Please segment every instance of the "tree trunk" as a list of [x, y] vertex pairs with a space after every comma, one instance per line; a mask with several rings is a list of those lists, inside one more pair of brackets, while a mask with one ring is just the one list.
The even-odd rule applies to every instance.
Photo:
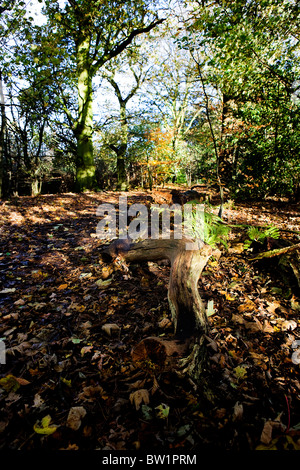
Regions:
[[117, 159], [117, 189], [123, 191], [125, 191], [127, 188], [127, 178], [125, 164], [125, 160], [124, 156], [118, 156]]
[[187, 249], [188, 245], [192, 241], [187, 239], [155, 240], [151, 239], [132, 244], [129, 240], [116, 240], [102, 252], [114, 258], [120, 256], [127, 262], [137, 263], [145, 261], [155, 261], [165, 259], [169, 259], [171, 263], [170, 277], [168, 291], [168, 299], [174, 327], [175, 337], [171, 342], [157, 338], [157, 346], [153, 355], [153, 346], [155, 338], [145, 338], [133, 351], [134, 357], [148, 355], [151, 360], [155, 357], [161, 361], [166, 362], [171, 353], [174, 357], [174, 350], [180, 358], [193, 337], [193, 345], [191, 354], [181, 364], [194, 379], [198, 380], [204, 367], [205, 361], [205, 350], [204, 339], [208, 331], [208, 324], [205, 306], [199, 294], [198, 287], [198, 281], [209, 258], [213, 255], [219, 255], [218, 251], [213, 251], [211, 247], [201, 242], [201, 247], [194, 245], [192, 250]]
[[4, 168], [4, 140], [6, 125], [6, 121], [5, 106], [3, 89], [2, 76], [1, 69], [0, 71], [0, 96], [1, 116], [0, 137], [0, 198], [2, 198], [3, 194], [3, 188]]
[[93, 110], [92, 106], [93, 102], [92, 89], [92, 73], [89, 61], [90, 37], [83, 34], [78, 42], [76, 51], [77, 53], [77, 68], [78, 90], [78, 119], [76, 127], [77, 148], [76, 169], [76, 182], [77, 190], [81, 191], [91, 189], [95, 189], [96, 185], [96, 170], [94, 162], [93, 149]]

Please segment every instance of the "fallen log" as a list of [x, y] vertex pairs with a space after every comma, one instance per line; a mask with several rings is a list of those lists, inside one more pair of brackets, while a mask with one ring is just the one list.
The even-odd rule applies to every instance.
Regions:
[[267, 251], [258, 254], [254, 257], [250, 258], [251, 261], [255, 261], [259, 260], [268, 259], [281, 256], [285, 257], [287, 263], [291, 268], [297, 281], [298, 286], [300, 289], [300, 268], [299, 270], [300, 262], [300, 243], [299, 243], [285, 247]]
[[295, 251], [300, 250], [300, 243], [297, 243], [297, 244], [285, 247], [267, 251], [258, 254], [254, 257], [250, 258], [251, 261], [259, 260], [267, 258], [271, 258], [277, 256], [281, 256], [281, 255], [290, 253]]

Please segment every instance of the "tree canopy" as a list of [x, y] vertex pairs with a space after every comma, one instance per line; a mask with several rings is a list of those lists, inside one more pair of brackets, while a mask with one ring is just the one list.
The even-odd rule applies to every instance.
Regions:
[[0, 58], [2, 90], [1, 155], [2, 193], [8, 195], [30, 186], [33, 194], [43, 190], [43, 182], [56, 170], [66, 175], [71, 190], [103, 189], [103, 175], [108, 187], [150, 186], [175, 181], [189, 185], [214, 181], [230, 189], [232, 198], [271, 196], [299, 197], [299, 101], [297, 97], [299, 81], [299, 6], [297, 1], [171, 2], [137, 1], [130, 2], [69, 0], [65, 2], [40, 0], [39, 23], [24, 1], [8, 2], [2, 5], [1, 40], [5, 53]]

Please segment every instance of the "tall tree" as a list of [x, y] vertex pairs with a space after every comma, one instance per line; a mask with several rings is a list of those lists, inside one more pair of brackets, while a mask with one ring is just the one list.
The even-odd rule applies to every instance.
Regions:
[[[127, 106], [129, 102], [136, 94], [145, 80], [147, 75], [147, 70], [145, 66], [145, 62], [143, 57], [138, 58], [137, 54], [132, 52], [125, 60], [124, 66], [113, 66], [113, 70], [107, 70], [104, 75], [106, 79], [110, 84], [113, 89], [119, 105], [119, 131], [113, 141], [110, 141], [109, 146], [116, 154], [117, 158], [117, 188], [124, 191], [127, 187], [126, 164], [125, 159], [130, 136], [129, 132], [128, 111]], [[130, 86], [126, 85], [126, 90], [124, 90], [116, 76], [118, 72], [121, 77], [126, 72], [126, 82], [131, 81]], [[132, 81], [128, 79], [132, 77]]]
[[3, 194], [3, 182], [5, 175], [5, 166], [4, 149], [5, 143], [6, 121], [5, 101], [4, 90], [4, 84], [5, 76], [2, 70], [6, 68], [6, 61], [7, 45], [9, 40], [16, 31], [20, 23], [27, 24], [23, 20], [25, 9], [24, 10], [25, 3], [19, 0], [3, 0], [0, 6], [0, 45], [1, 49], [0, 56], [0, 115], [1, 119], [0, 130], [0, 199]]
[[104, 65], [124, 51], [137, 36], [148, 32], [164, 21], [154, 9], [160, 3], [156, 1], [132, 0], [121, 3], [115, 0], [68, 0], [63, 8], [59, 1], [46, 0], [45, 12], [48, 17], [49, 23], [53, 26], [56, 36], [60, 36], [60, 40], [65, 43], [74, 62], [75, 67], [74, 72], [77, 82], [78, 104], [78, 114], [73, 120], [73, 129], [77, 140], [76, 177], [78, 190], [90, 189], [95, 186], [95, 168], [93, 150], [93, 89], [92, 82], [94, 77]]
[[[188, 29], [196, 35], [190, 38], [189, 47], [203, 55], [198, 64], [202, 70], [205, 87], [213, 86], [219, 94], [219, 102], [215, 99], [219, 111], [220, 119], [215, 121], [214, 133], [217, 145], [219, 174], [223, 183], [231, 185], [242, 165], [245, 168], [255, 168], [257, 178], [264, 178], [269, 182], [280, 160], [282, 165], [284, 161], [289, 165], [292, 156], [295, 152], [295, 133], [290, 131], [294, 125], [295, 110], [291, 105], [290, 98], [292, 82], [298, 78], [299, 70], [299, 2], [295, 0], [287, 1], [272, 0], [256, 1], [237, 0], [233, 1], [200, 1], [190, 2], [195, 9]], [[255, 185], [265, 192], [265, 187], [256, 181]]]

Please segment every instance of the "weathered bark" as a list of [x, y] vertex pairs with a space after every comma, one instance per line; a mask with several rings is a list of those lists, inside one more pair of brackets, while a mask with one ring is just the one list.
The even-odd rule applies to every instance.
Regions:
[[213, 252], [211, 247], [202, 243], [200, 249], [187, 250], [187, 245], [193, 241], [187, 239], [173, 240], [156, 240], [151, 239], [140, 242], [131, 244], [128, 240], [120, 240], [113, 242], [107, 250], [111, 255], [119, 253], [127, 262], [132, 262], [137, 263], [145, 261], [155, 261], [165, 259], [169, 259], [171, 263], [171, 267], [168, 294], [168, 299], [173, 321], [175, 334], [181, 337], [188, 337], [192, 334], [206, 334], [208, 327], [207, 319], [205, 311], [205, 306], [199, 294], [198, 287], [198, 281], [203, 270]]
[[6, 126], [6, 119], [5, 106], [3, 89], [2, 76], [1, 69], [0, 71], [0, 113], [1, 117], [0, 134], [0, 198], [2, 197], [3, 193], [3, 189], [4, 169], [4, 138]]
[[[192, 241], [187, 239], [173, 240], [155, 240], [151, 239], [131, 244], [129, 240], [115, 240], [104, 252], [113, 257], [121, 256], [127, 262], [139, 263], [145, 261], [156, 261], [164, 259], [169, 259], [171, 263], [170, 277], [168, 291], [168, 299], [174, 326], [175, 339], [146, 338], [133, 349], [132, 354], [133, 359], [138, 362], [150, 360], [160, 367], [174, 366], [174, 360], [181, 369], [195, 380], [199, 381], [206, 362], [206, 348], [204, 340], [208, 330], [208, 324], [205, 307], [198, 290], [198, 281], [205, 266], [212, 255], [218, 256], [221, 254], [202, 242], [200, 246], [194, 245], [192, 250], [187, 249]], [[190, 348], [189, 353], [186, 351]]]

